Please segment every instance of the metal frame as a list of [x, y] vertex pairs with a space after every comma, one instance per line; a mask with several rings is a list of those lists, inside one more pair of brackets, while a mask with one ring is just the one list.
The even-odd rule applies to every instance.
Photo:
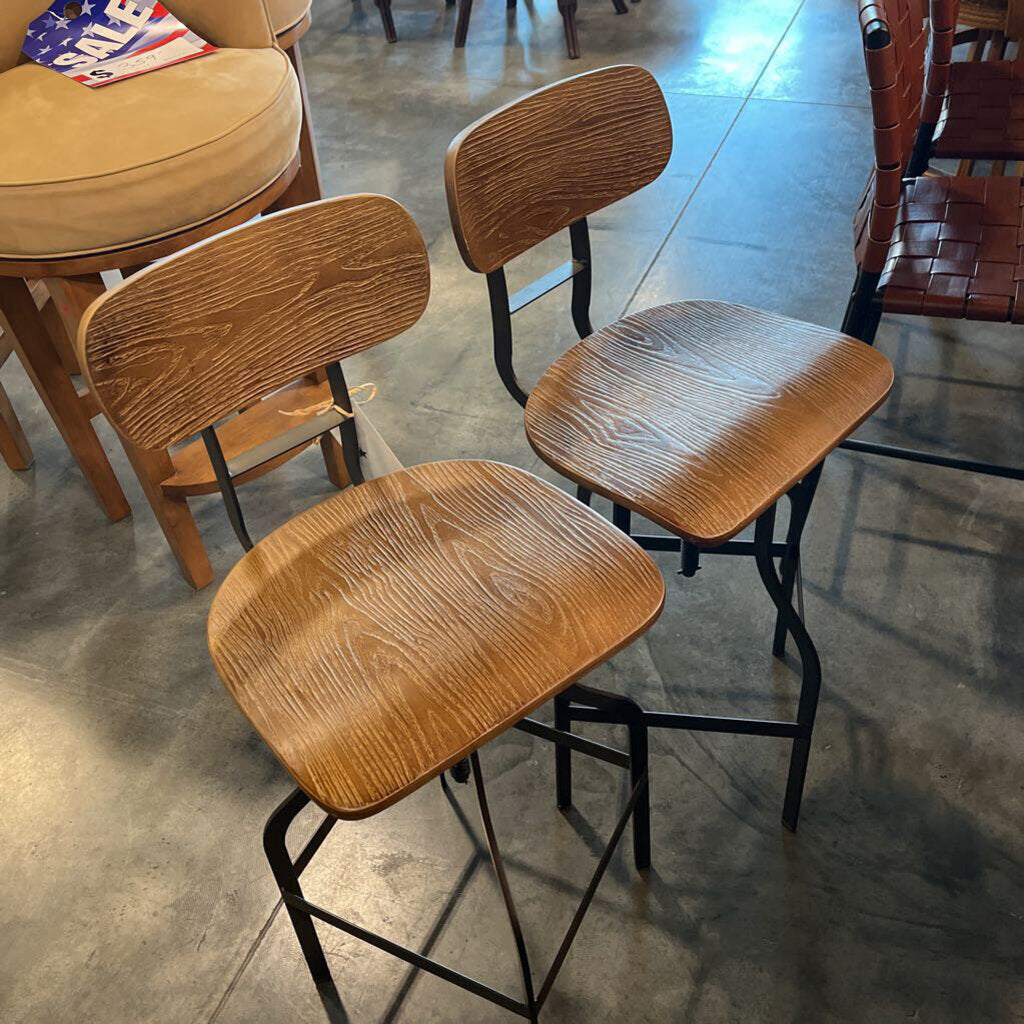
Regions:
[[488, 848], [515, 944], [522, 979], [523, 997], [518, 999], [433, 959], [368, 930], [306, 899], [299, 878], [339, 819], [328, 814], [294, 860], [287, 848], [287, 832], [295, 818], [311, 801], [299, 788], [290, 794], [269, 817], [264, 832], [264, 849], [312, 978], [331, 1020], [346, 1020], [341, 1000], [313, 922], [317, 919], [536, 1024], [630, 818], [634, 824], [634, 853], [638, 868], [650, 865], [639, 861], [644, 848], [649, 858], [649, 836], [637, 834], [648, 825], [645, 815], [649, 791], [646, 737], [640, 709], [629, 699], [577, 684], [561, 695], [564, 700], [603, 711], [601, 720], [627, 725], [631, 737], [629, 754], [551, 727], [527, 717], [516, 728], [556, 744], [559, 752], [572, 749], [615, 766], [630, 768], [631, 792], [539, 989], [535, 987], [529, 955], [494, 828], [478, 754], [475, 750], [470, 756], [477, 800]]
[[[703, 549], [678, 537], [632, 534], [630, 509], [614, 504], [613, 523], [647, 551], [680, 551], [682, 576], [693, 577], [699, 569], [701, 554], [754, 556], [763, 583], [777, 610], [772, 649], [775, 656], [784, 657], [787, 633], [793, 636], [801, 660], [802, 678], [796, 721], [747, 719], [643, 710], [643, 721], [646, 727], [781, 737], [793, 741], [782, 821], [789, 830], [796, 831], [821, 682], [820, 660], [803, 622], [803, 597], [800, 567], [800, 542], [821, 472], [821, 463], [788, 493], [792, 511], [785, 542], [774, 541], [775, 505], [757, 519], [754, 541], [732, 540], [713, 548]], [[584, 217], [569, 227], [572, 260], [509, 298], [503, 267], [486, 274], [490, 294], [495, 364], [507, 390], [524, 408], [529, 398], [517, 380], [513, 364], [512, 315], [524, 306], [569, 280], [573, 283], [571, 310], [573, 323], [581, 340], [593, 333], [590, 317], [592, 262], [587, 221]], [[598, 709], [579, 708], [565, 698], [556, 698], [556, 727], [569, 732], [573, 721], [608, 722], [609, 718]], [[560, 749], [556, 755], [556, 788], [559, 807], [571, 804], [571, 768], [569, 751]], [[588, 489], [579, 485], [576, 496], [587, 505], [593, 497]], [[791, 606], [795, 590], [800, 612]], [[774, 558], [780, 558], [780, 571], [775, 570]]]
[[[998, 464], [955, 456], [950, 456], [897, 446], [868, 442], [849, 438], [840, 443], [840, 448], [857, 452], [1009, 479], [1024, 480], [1024, 467]], [[873, 346], [883, 312], [885, 289], [879, 287], [880, 273], [858, 270], [841, 328], [842, 332]]]
[[[584, 708], [601, 715], [602, 722], [627, 726], [629, 745], [627, 753], [528, 718], [516, 724], [517, 729], [555, 744], [558, 806], [567, 807], [571, 800], [571, 766], [569, 757], [571, 750], [629, 770], [632, 791], [538, 992], [535, 988], [528, 953], [493, 825], [477, 751], [450, 767], [454, 780], [468, 782], [467, 766], [471, 769], [486, 840], [516, 946], [523, 984], [523, 999], [517, 999], [434, 960], [365, 929], [305, 899], [299, 878], [339, 819], [328, 814], [294, 861], [289, 854], [286, 839], [290, 825], [311, 799], [298, 788], [272, 813], [265, 826], [262, 843], [311, 975], [330, 1019], [348, 1021], [314, 925], [314, 918], [536, 1023], [628, 822], [633, 819], [633, 859], [638, 870], [649, 869], [651, 852], [647, 730], [643, 710], [631, 699], [576, 683], [555, 699], [556, 724], [563, 721], [567, 710]], [[363, 482], [357, 436], [348, 388], [339, 362], [325, 368], [334, 405], [303, 424], [227, 462], [213, 426], [201, 431], [235, 533], [245, 552], [254, 547], [244, 521], [234, 478], [336, 427], [340, 428], [345, 463], [354, 486]], [[584, 293], [589, 301], [589, 272]]]
[[232, 527], [244, 550], [248, 552], [254, 545], [245, 524], [234, 479], [299, 446], [324, 435], [334, 428], [340, 428], [343, 456], [350, 480], [355, 486], [363, 482], [358, 441], [351, 400], [340, 363], [336, 362], [325, 368], [332, 398], [332, 406], [318, 415], [264, 443], [245, 452], [228, 462], [225, 457], [214, 426], [207, 427], [201, 432]]

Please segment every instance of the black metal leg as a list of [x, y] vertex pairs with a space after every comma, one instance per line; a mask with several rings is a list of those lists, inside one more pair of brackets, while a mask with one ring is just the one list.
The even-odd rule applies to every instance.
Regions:
[[[294, 819], [310, 801], [301, 790], [295, 790], [273, 813], [266, 824], [263, 837], [264, 851], [283, 898], [286, 893], [303, 898], [299, 877], [299, 873], [288, 852], [286, 842], [287, 832]], [[330, 1013], [330, 1003], [341, 1009], [341, 1002], [310, 914], [293, 906], [285, 900], [285, 905], [308, 968], [322, 1000]], [[335, 822], [329, 819], [321, 828], [315, 845], [309, 853], [310, 858]]]
[[[755, 531], [755, 557], [762, 582], [784, 622], [785, 627], [796, 643], [802, 666], [802, 683], [797, 712], [797, 731], [794, 737], [782, 819], [788, 830], [795, 831], [797, 827], [821, 683], [820, 661], [812, 640], [784, 591], [783, 584], [777, 574], [772, 556], [772, 546], [776, 510], [773, 506], [757, 520]], [[803, 490], [794, 500], [794, 514], [801, 513], [805, 519], [821, 469], [820, 464], [800, 486]]]
[[844, 333], [871, 344], [881, 316], [881, 303], [877, 294], [880, 274], [859, 269], [843, 321], [841, 329]]
[[631, 513], [629, 509], [616, 504], [613, 507], [613, 523], [616, 528], [629, 535], [631, 531]]
[[[791, 511], [786, 540], [786, 549], [781, 561], [780, 570], [782, 591], [786, 603], [791, 606], [800, 565], [800, 544], [804, 527], [810, 510], [811, 499], [821, 472], [822, 464], [818, 465], [809, 476], [790, 492]], [[773, 655], [780, 658], [784, 656], [787, 631], [786, 624], [783, 614], [780, 610], [777, 615], [772, 651]], [[810, 498], [805, 492], [810, 486]], [[800, 619], [804, 618], [801, 609]]]
[[581, 485], [577, 485], [577, 499], [585, 505], [590, 506], [592, 497], [592, 492], [588, 489]]
[[483, 777], [478, 755], [475, 751], [470, 758], [481, 817], [493, 866], [496, 873], [515, 943], [521, 971], [526, 1006], [529, 1012], [529, 1020], [534, 1024], [538, 1021], [538, 1010], [527, 949], [494, 830], [489, 810]]
[[[568, 809], [572, 804], [572, 768], [570, 748], [558, 745], [555, 749], [556, 795], [556, 804], [559, 809]], [[563, 693], [554, 698], [554, 710], [555, 728], [562, 732], [571, 732], [570, 699]]]
[[629, 733], [629, 762], [632, 784], [636, 792], [633, 813], [633, 841], [635, 866], [639, 870], [647, 870], [651, 865], [649, 755], [647, 716], [642, 707], [635, 701], [627, 697], [577, 683], [566, 692], [574, 701], [597, 709], [608, 714], [608, 720], [626, 725]]

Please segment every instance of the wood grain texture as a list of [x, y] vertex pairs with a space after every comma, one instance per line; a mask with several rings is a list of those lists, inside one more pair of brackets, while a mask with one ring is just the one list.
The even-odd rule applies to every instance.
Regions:
[[324, 809], [342, 818], [362, 818], [382, 810], [510, 726], [645, 631], [659, 615], [665, 595], [661, 574], [645, 553], [589, 509], [552, 486], [518, 469], [488, 462], [448, 462], [417, 466], [353, 487], [301, 514], [257, 544], [231, 571], [212, 604], [208, 632], [211, 654], [223, 681], [244, 713], [303, 789]]
[[685, 302], [656, 307], [624, 318], [577, 344], [549, 368], [529, 398], [525, 413], [528, 438], [538, 455], [564, 475], [698, 544], [711, 547], [734, 536], [787, 491], [883, 402], [892, 386], [893, 369], [881, 352], [836, 332], [762, 311], [716, 302]]
[[582, 74], [539, 90], [496, 110], [464, 130], [450, 145], [445, 163], [445, 180], [452, 226], [463, 258], [471, 270], [489, 273], [576, 221], [628, 196], [659, 177], [673, 151], [671, 122], [662, 92], [651, 74], [638, 66], [620, 65]]
[[105, 413], [120, 432], [144, 449], [167, 448], [311, 370], [378, 344], [404, 331], [420, 318], [429, 296], [429, 267], [423, 239], [408, 212], [386, 197], [364, 195], [343, 197], [285, 211], [210, 240], [144, 270], [104, 295], [84, 316], [78, 339], [80, 363]]

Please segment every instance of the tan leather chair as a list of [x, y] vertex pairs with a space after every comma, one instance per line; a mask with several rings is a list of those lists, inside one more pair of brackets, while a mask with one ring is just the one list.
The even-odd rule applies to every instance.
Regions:
[[[79, 372], [71, 343], [82, 312], [104, 290], [100, 271], [119, 270], [127, 273], [272, 208], [290, 207], [318, 197], [301, 171], [302, 90], [289, 60], [278, 46], [265, 0], [166, 0], [166, 7], [219, 48], [217, 53], [99, 89], [90, 89], [52, 71], [18, 60], [27, 25], [39, 12], [40, 0], [5, 0], [0, 9], [0, 305], [13, 330], [14, 348], [110, 520], [122, 519], [131, 511], [91, 422], [99, 410], [94, 398], [71, 379]], [[212, 580], [212, 571], [185, 497], [217, 489], [211, 466], [199, 451], [145, 453], [124, 445], [185, 577], [198, 588]], [[253, 434], [267, 436], [280, 418], [259, 407], [233, 429], [244, 448]], [[300, 409], [315, 405], [327, 385], [305, 380], [285, 404]], [[43, 278], [60, 314], [37, 308], [27, 282]], [[287, 29], [296, 39], [309, 4], [292, 4], [286, 16], [283, 0], [276, 0], [282, 22], [299, 15]], [[328, 472], [340, 479], [340, 460]]]

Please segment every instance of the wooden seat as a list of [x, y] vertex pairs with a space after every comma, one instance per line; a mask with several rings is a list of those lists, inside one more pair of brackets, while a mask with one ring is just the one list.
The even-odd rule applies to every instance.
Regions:
[[337, 818], [360, 818], [382, 810], [509, 727], [642, 633], [660, 613], [665, 590], [659, 571], [639, 548], [574, 499], [523, 471], [484, 461], [428, 464], [371, 481], [330, 498], [273, 532], [240, 561], [224, 582], [210, 611], [209, 643], [218, 672], [241, 709], [306, 793]]
[[712, 547], [734, 536], [786, 493], [882, 403], [893, 384], [892, 366], [879, 352], [834, 331], [754, 309], [717, 302], [679, 302], [632, 314], [580, 342], [548, 368], [525, 407], [528, 439], [541, 458], [579, 484], [641, 514], [687, 540]]

